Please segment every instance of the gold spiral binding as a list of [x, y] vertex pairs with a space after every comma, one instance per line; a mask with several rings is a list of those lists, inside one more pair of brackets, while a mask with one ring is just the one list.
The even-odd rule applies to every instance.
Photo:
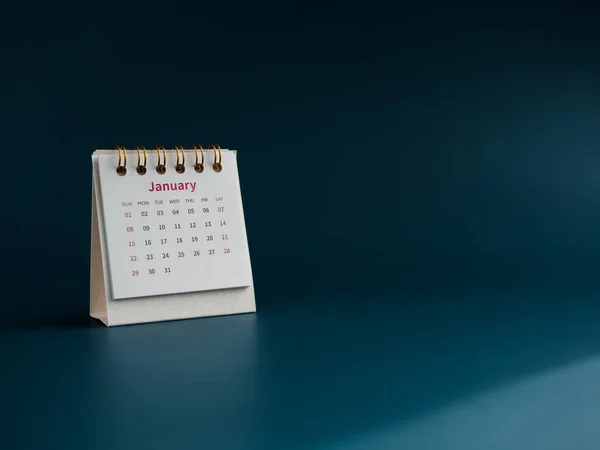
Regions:
[[[139, 175], [145, 175], [147, 172], [147, 167], [146, 169], [147, 161], [147, 155], [146, 148], [143, 146], [137, 146], [136, 145], [135, 150], [137, 150], [137, 163], [136, 170]], [[141, 162], [141, 155], [140, 151], [143, 151], [143, 165]]]
[[[114, 148], [118, 151], [118, 164], [116, 170], [117, 174], [121, 176], [125, 175], [127, 171], [126, 167], [126, 163], [127, 151], [125, 147], [119, 145]], [[123, 161], [123, 164], [120, 163]]]
[[[198, 145], [191, 145], [195, 152], [196, 160], [196, 161], [194, 165], [194, 170], [198, 173], [202, 173], [204, 170], [204, 159], [205, 159], [203, 147], [201, 145], [197, 146]], [[198, 148], [201, 152], [201, 162], [199, 162]]]
[[[175, 168], [178, 174], [179, 172], [180, 174], [185, 172], [185, 153], [184, 149], [181, 145], [177, 145], [172, 148], [174, 149], [176, 153], [176, 166]], [[181, 155], [181, 161], [180, 158], [180, 153]]]
[[[158, 156], [158, 163], [156, 167], [156, 170], [158, 174], [164, 174], [166, 171], [166, 150], [164, 146], [157, 146], [156, 145], [155, 150], [157, 150]], [[162, 159], [161, 156], [161, 149], [162, 151]]]
[[[220, 146], [217, 144], [211, 144], [211, 148], [213, 149], [214, 157], [214, 159], [213, 168], [215, 172], [221, 172], [223, 167], [222, 166], [222, 154]], [[217, 156], [217, 150], [218, 152], [218, 159]]]

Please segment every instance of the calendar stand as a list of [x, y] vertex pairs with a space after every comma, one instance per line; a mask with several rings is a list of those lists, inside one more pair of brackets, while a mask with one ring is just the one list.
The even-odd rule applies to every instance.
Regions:
[[[134, 165], [136, 152], [120, 148], [116, 150], [98, 150], [92, 154], [93, 170], [92, 203], [90, 302], [90, 315], [108, 326], [112, 326], [256, 312], [254, 292], [237, 171], [237, 152], [218, 149], [215, 154], [214, 170], [208, 166], [204, 172], [189, 170], [179, 173], [182, 166], [177, 149], [158, 152], [159, 163], [164, 162], [166, 174], [157, 174], [149, 164], [146, 150], [137, 149], [138, 163]], [[152, 205], [158, 198], [194, 207], [172, 209], [178, 216], [151, 218], [158, 210]], [[166, 180], [176, 180], [180, 186], [193, 183], [196, 188], [194, 192], [154, 192], [147, 188]], [[210, 197], [222, 191], [226, 193], [225, 202], [230, 211], [226, 221], [217, 213], [227, 207], [213, 207]], [[198, 150], [185, 150], [180, 147], [182, 160], [195, 156], [198, 170]], [[197, 232], [196, 222], [213, 226]], [[206, 201], [203, 216], [198, 202], [201, 196]], [[161, 235], [170, 237], [167, 245], [160, 246]], [[212, 235], [230, 240], [214, 243]], [[119, 276], [128, 277], [130, 271], [135, 275], [119, 283]], [[227, 225], [215, 231], [215, 221]], [[179, 224], [193, 226], [193, 229], [178, 228]], [[153, 240], [153, 244], [143, 248], [142, 243]], [[168, 260], [158, 260], [161, 254], [169, 256]], [[125, 228], [132, 233], [119, 235]], [[204, 151], [200, 146], [203, 163], [205, 158]], [[136, 246], [127, 248], [126, 241]], [[202, 243], [208, 235], [211, 241]], [[151, 206], [136, 206], [145, 204], [149, 201]]]

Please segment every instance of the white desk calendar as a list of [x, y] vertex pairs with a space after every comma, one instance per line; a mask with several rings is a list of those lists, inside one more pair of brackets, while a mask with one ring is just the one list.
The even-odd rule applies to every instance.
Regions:
[[157, 146], [152, 152], [138, 146], [132, 151], [120, 146], [113, 150], [96, 150], [93, 155], [91, 273], [90, 290], [90, 315], [109, 326], [255, 312], [254, 289], [237, 166], [237, 152], [214, 145], [206, 152], [200, 145], [187, 149], [177, 146], [170, 150]]

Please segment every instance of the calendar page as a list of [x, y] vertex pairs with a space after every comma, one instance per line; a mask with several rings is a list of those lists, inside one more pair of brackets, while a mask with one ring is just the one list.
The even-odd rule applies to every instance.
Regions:
[[235, 155], [229, 151], [222, 151], [222, 172], [215, 172], [210, 165], [200, 174], [189, 168], [183, 173], [176, 172], [173, 163], [167, 165], [167, 172], [159, 175], [149, 161], [147, 173], [143, 176], [135, 172], [136, 163], [128, 160], [126, 176], [117, 175], [115, 156], [106, 155], [98, 157], [98, 172], [104, 218], [105, 238], [113, 298], [118, 299], [249, 286], [252, 281], [251, 269]]

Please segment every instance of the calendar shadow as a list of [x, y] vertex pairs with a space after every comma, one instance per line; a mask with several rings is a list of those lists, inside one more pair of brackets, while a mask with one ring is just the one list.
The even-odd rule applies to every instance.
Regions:
[[65, 316], [61, 317], [38, 317], [26, 319], [21, 319], [6, 325], [3, 329], [14, 331], [53, 331], [75, 329], [81, 330], [86, 329], [105, 328], [104, 324], [97, 320], [90, 317], [82, 316]]

